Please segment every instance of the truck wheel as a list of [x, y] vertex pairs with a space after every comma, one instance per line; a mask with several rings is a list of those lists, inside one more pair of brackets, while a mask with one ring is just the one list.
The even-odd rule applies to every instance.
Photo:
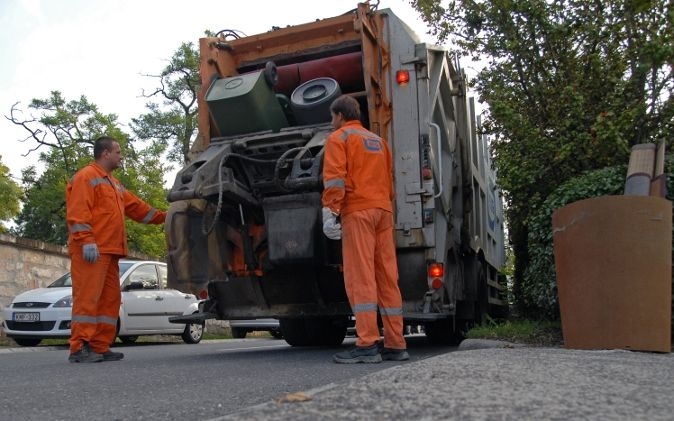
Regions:
[[346, 335], [346, 319], [343, 321], [338, 319], [321, 317], [322, 318], [317, 318], [305, 319], [305, 323], [306, 333], [310, 339], [311, 343], [310, 345], [321, 346], [338, 346], [343, 342]]
[[428, 341], [434, 345], [458, 345], [464, 338], [461, 326], [464, 324], [457, 321], [456, 330], [455, 329], [451, 319], [444, 319], [424, 324], [424, 331]]
[[190, 344], [196, 344], [200, 342], [203, 336], [204, 329], [204, 325], [199, 323], [190, 323], [185, 326], [185, 329], [181, 336], [184, 342]]
[[245, 328], [232, 327], [231, 329], [232, 337], [237, 339], [241, 339], [246, 337], [247, 332]]
[[475, 305], [475, 314], [474, 325], [479, 326], [487, 320], [488, 311], [489, 311], [488, 295], [487, 272], [486, 263], [478, 261], [477, 276], [477, 295]]
[[288, 344], [292, 346], [308, 346], [310, 345], [305, 326], [304, 319], [279, 319], [279, 324], [283, 337]]

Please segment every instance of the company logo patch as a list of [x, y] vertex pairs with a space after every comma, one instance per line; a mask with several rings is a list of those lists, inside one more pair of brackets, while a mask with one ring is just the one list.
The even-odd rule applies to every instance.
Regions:
[[364, 141], [364, 145], [367, 150], [373, 152], [381, 152], [382, 148], [382, 147], [381, 143], [379, 139], [371, 138], [365, 138]]

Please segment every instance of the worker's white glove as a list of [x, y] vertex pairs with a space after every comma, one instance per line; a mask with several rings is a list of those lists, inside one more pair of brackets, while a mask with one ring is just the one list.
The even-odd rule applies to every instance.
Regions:
[[341, 224], [336, 220], [337, 216], [327, 207], [322, 207], [323, 230], [324, 234], [330, 239], [335, 240], [341, 240]]
[[89, 263], [95, 263], [97, 260], [99, 256], [99, 251], [97, 246], [95, 243], [85, 244], [83, 247], [83, 259]]

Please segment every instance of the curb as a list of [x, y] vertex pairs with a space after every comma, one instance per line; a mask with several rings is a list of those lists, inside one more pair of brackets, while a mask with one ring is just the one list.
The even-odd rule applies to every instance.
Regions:
[[510, 342], [506, 341], [485, 339], [464, 339], [459, 345], [457, 351], [465, 351], [482, 349], [499, 348], [522, 348], [527, 346], [523, 344]]

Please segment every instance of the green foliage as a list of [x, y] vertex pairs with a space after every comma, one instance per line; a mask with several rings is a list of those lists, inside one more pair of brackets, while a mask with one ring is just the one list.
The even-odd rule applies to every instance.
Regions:
[[[66, 101], [59, 92], [52, 92], [48, 99], [34, 99], [29, 107], [32, 113], [38, 114], [23, 121], [16, 120], [13, 109], [12, 118], [15, 123], [23, 125], [37, 144], [31, 151], [41, 150], [39, 160], [45, 166], [41, 174], [33, 166], [23, 170], [22, 181], [25, 192], [24, 205], [16, 220], [17, 226], [13, 231], [14, 235], [62, 245], [67, 243], [67, 233], [65, 209], [65, 191], [68, 180], [81, 168], [93, 160], [93, 141], [103, 133], [119, 140], [124, 158], [124, 167], [114, 174], [126, 187], [147, 202], [160, 209], [167, 209], [163, 184], [164, 169], [156, 149], [135, 144], [118, 126], [116, 114], [101, 114], [95, 105], [91, 103], [83, 96], [78, 100]], [[165, 248], [164, 236], [160, 227], [152, 226], [132, 227], [127, 233], [130, 249], [155, 256], [163, 256]]]
[[[521, 293], [522, 308], [528, 313], [555, 319], [559, 317], [559, 313], [553, 250], [552, 217], [554, 211], [570, 203], [588, 198], [606, 195], [621, 195], [624, 189], [625, 177], [627, 173], [627, 165], [620, 165], [590, 172], [564, 183], [545, 200], [542, 206], [528, 221], [529, 231], [530, 263], [526, 270], [522, 284]], [[668, 200], [674, 199], [674, 156], [667, 156], [665, 163], [665, 171], [667, 175]]]
[[507, 341], [517, 343], [523, 343], [531, 345], [546, 346], [557, 346], [561, 345], [562, 341], [561, 327], [559, 322], [542, 320], [508, 320], [501, 322], [490, 320], [487, 323], [473, 328], [466, 333], [466, 337], [472, 339], [485, 339]]
[[[22, 196], [22, 192], [20, 186], [15, 181], [11, 179], [9, 168], [2, 164], [0, 154], [0, 221], [6, 221], [15, 217], [20, 212], [20, 200]], [[5, 227], [0, 222], [0, 232], [5, 232]]]
[[622, 194], [627, 168], [626, 164], [589, 172], [576, 178], [569, 180], [549, 195], [540, 208], [530, 216], [528, 223], [529, 265], [526, 269], [520, 291], [520, 303], [523, 310], [528, 313], [538, 314], [552, 318], [558, 318], [558, 304], [553, 249], [552, 218], [554, 211], [570, 203], [588, 198], [606, 195], [617, 195]]
[[480, 97], [490, 107], [483, 120], [485, 129], [493, 138], [491, 150], [507, 206], [506, 213], [515, 259], [514, 292], [518, 301], [527, 294], [522, 283], [536, 246], [528, 245], [530, 222], [552, 192], [563, 183], [588, 171], [626, 163], [632, 145], [665, 139], [671, 148], [674, 137], [674, 75], [670, 67], [674, 59], [674, 6], [671, 0], [655, 0], [590, 2], [567, 0], [553, 2], [542, 0], [445, 2], [437, 0], [412, 0], [413, 4], [441, 41], [449, 41], [474, 59], [486, 60], [487, 64], [477, 75], [474, 85]]
[[158, 76], [151, 76], [158, 78], [160, 87], [146, 97], [151, 98], [158, 97], [162, 98], [161, 104], [154, 102], [149, 102], [146, 106], [149, 112], [133, 119], [131, 126], [133, 131], [140, 139], [152, 141], [160, 153], [166, 151], [168, 160], [182, 165], [189, 161], [188, 153], [197, 130], [197, 95], [200, 84], [200, 77], [198, 72], [199, 60], [199, 54], [192, 43], [183, 43], [174, 53], [169, 63]]

